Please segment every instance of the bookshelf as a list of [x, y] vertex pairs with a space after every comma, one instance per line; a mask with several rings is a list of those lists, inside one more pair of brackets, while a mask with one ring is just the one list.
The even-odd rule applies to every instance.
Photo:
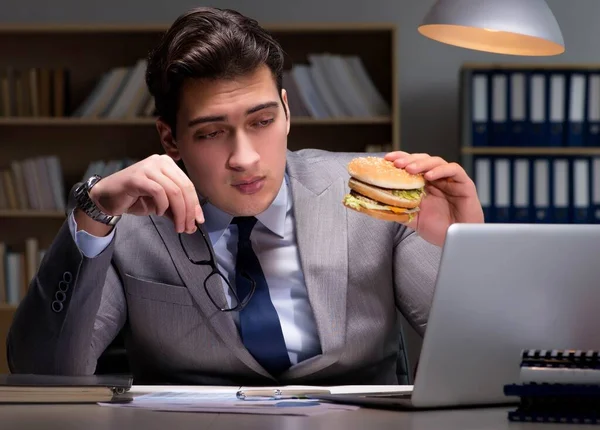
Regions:
[[[15, 176], [12, 164], [55, 157], [59, 162], [60, 182], [52, 178], [52, 167], [38, 177], [36, 198], [23, 182], [24, 196], [8, 195], [5, 177], [0, 173], [0, 278], [5, 284], [0, 283], [0, 373], [8, 371], [5, 359], [5, 336], [18, 302], [7, 303], [7, 253], [23, 253], [18, 271], [22, 281], [30, 279], [33, 268], [50, 244], [65, 218], [58, 196], [44, 203], [40, 194], [52, 194], [54, 186], [62, 196], [100, 160], [137, 160], [162, 150], [148, 100], [129, 110], [127, 115], [110, 116], [110, 109], [95, 109], [95, 115], [81, 115], [81, 107], [108, 72], [120, 68], [133, 68], [159, 40], [169, 25], [35, 25], [19, 24], [0, 26], [0, 126], [0, 171]], [[397, 34], [394, 24], [336, 23], [265, 25], [283, 46], [287, 81], [297, 84], [295, 94], [289, 94], [292, 113], [288, 147], [293, 150], [308, 147], [340, 151], [369, 151], [400, 149], [399, 102], [397, 84]], [[337, 109], [321, 98], [327, 112], [317, 115], [314, 106], [308, 107], [293, 71], [299, 65], [307, 66], [302, 72], [328, 86], [324, 90], [336, 99]], [[349, 90], [331, 77], [331, 70], [340, 71], [340, 64], [347, 66], [358, 57], [369, 82]], [[364, 83], [356, 76], [356, 68], [351, 69], [345, 82]], [[365, 102], [365, 106], [347, 105], [357, 98]], [[340, 94], [341, 89], [354, 94], [354, 100]], [[20, 282], [19, 294], [23, 294], [26, 283]], [[336, 66], [328, 69], [333, 55]], [[386, 109], [377, 109], [382, 100]], [[375, 89], [376, 95], [364, 92]], [[40, 188], [51, 182], [51, 188]]]
[[459, 74], [460, 100], [460, 126], [461, 162], [478, 187], [478, 192], [488, 222], [563, 223], [600, 223], [600, 64], [463, 64]]

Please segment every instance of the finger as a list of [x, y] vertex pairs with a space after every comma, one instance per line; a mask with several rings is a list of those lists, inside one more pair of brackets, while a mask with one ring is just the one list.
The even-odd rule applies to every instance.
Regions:
[[394, 152], [390, 152], [385, 155], [384, 158], [385, 159], [389, 161], [393, 161], [401, 157], [406, 157], [404, 156], [410, 155], [406, 152], [402, 151], [392, 151]]
[[186, 209], [185, 216], [185, 220], [186, 232], [191, 233], [196, 232], [196, 207], [199, 206], [199, 200], [195, 188], [189, 178], [181, 171], [177, 165], [172, 162], [166, 163], [161, 167], [161, 171], [175, 183], [182, 191]]
[[141, 197], [151, 197], [154, 202], [153, 207], [150, 207], [144, 200], [144, 198], [139, 198], [138, 201], [139, 202], [137, 210], [143, 210], [145, 214], [149, 214], [153, 209], [157, 215], [162, 216], [169, 207], [169, 200], [163, 187], [155, 181], [143, 175], [133, 175], [130, 180], [130, 188]]
[[161, 185], [165, 191], [169, 202], [169, 208], [172, 214], [177, 233], [183, 233], [186, 229], [186, 206], [181, 188], [167, 176], [160, 171], [149, 168], [146, 174], [149, 178]]
[[420, 173], [427, 172], [439, 166], [449, 164], [440, 157], [430, 157], [428, 158], [423, 158], [409, 163], [405, 168], [409, 173], [415, 174]]
[[418, 153], [414, 154], [410, 154], [404, 157], [402, 157], [394, 161], [394, 165], [399, 168], [404, 168], [409, 164], [414, 162], [418, 160], [421, 160], [426, 158], [430, 158], [430, 154], [421, 153]]
[[426, 180], [430, 181], [434, 181], [442, 179], [448, 179], [454, 182], [463, 183], [467, 183], [471, 181], [471, 179], [466, 172], [461, 166], [456, 163], [449, 163], [444, 165], [439, 166], [427, 172], [424, 176]]

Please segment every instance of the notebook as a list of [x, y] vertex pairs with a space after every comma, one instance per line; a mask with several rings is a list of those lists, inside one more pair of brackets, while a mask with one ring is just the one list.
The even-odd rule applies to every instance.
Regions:
[[0, 403], [86, 403], [131, 401], [126, 394], [132, 386], [132, 377], [127, 375], [101, 375], [79, 376], [45, 375], [29, 374], [11, 374], [7, 375], [0, 375]]
[[600, 362], [600, 355], [598, 351], [590, 350], [543, 350], [531, 349], [522, 351], [520, 369], [520, 384], [506, 384], [503, 390], [507, 396], [518, 397], [520, 401], [517, 410], [509, 411], [508, 416], [509, 421], [530, 422], [539, 422], [600, 424], [600, 371], [598, 366]]

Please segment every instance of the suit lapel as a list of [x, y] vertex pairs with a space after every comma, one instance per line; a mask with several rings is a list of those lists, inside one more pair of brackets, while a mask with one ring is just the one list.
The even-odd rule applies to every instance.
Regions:
[[[182, 249], [177, 233], [169, 220], [163, 217], [150, 216], [170, 254], [180, 276], [202, 313], [206, 317], [207, 323], [229, 349], [241, 360], [252, 369], [264, 376], [272, 378], [256, 361], [244, 346], [242, 342], [230, 312], [222, 312], [215, 307], [204, 289], [203, 282], [213, 269], [207, 265], [195, 265], [189, 262]], [[186, 248], [191, 255], [206, 255], [203, 249], [206, 245], [199, 233], [195, 233], [192, 237], [184, 237]], [[220, 298], [218, 303], [224, 303], [225, 297], [223, 290], [219, 288]]]
[[330, 365], [337, 361], [345, 343], [346, 323], [346, 297], [348, 277], [347, 238], [347, 212], [341, 201], [346, 189], [346, 176], [344, 168], [329, 165], [309, 164], [300, 159], [296, 154], [288, 153], [288, 171], [293, 199], [293, 205], [296, 227], [296, 236], [302, 268], [310, 302], [316, 322], [322, 350], [322, 354], [292, 367], [282, 377], [287, 378], [294, 378], [313, 373]]

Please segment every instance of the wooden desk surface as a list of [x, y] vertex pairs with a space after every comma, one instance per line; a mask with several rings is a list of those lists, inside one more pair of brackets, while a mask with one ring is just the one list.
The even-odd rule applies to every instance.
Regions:
[[45, 405], [41, 406], [23, 405], [11, 406], [0, 406], [0, 427], [4, 430], [31, 430], [35, 429], [54, 430], [107, 430], [139, 428], [144, 430], [187, 429], [199, 430], [204, 429], [217, 430], [221, 429], [268, 430], [352, 430], [356, 429], [399, 430], [516, 430], [524, 429], [533, 430], [549, 430], [590, 429], [590, 425], [512, 423], [507, 420], [506, 413], [509, 408], [451, 410], [443, 411], [401, 412], [370, 409], [361, 409], [354, 411], [342, 411], [314, 417], [275, 416], [259, 415], [158, 412], [125, 408], [120, 409], [90, 405]]

